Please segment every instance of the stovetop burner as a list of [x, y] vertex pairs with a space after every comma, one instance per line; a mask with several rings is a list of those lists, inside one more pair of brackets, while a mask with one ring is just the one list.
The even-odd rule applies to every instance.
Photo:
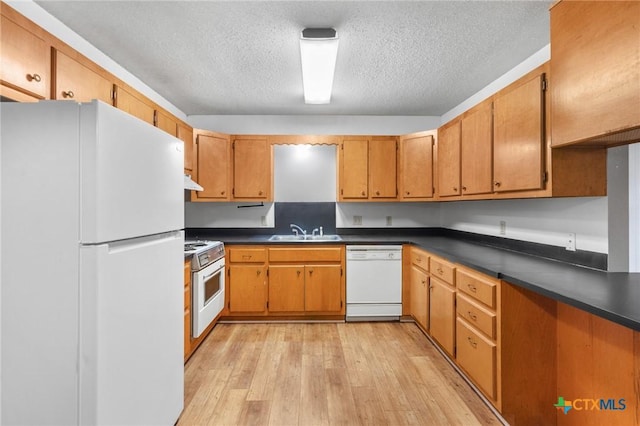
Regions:
[[199, 248], [207, 246], [207, 243], [201, 242], [195, 242], [189, 243], [185, 242], [184, 249], [185, 252], [195, 251]]

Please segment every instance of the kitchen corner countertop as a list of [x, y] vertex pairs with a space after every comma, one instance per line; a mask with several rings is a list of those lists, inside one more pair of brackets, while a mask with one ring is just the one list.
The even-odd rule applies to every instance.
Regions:
[[632, 329], [640, 331], [640, 273], [615, 273], [598, 270], [477, 243], [450, 236], [425, 236], [395, 235], [391, 233], [376, 235], [356, 235], [340, 234], [342, 241], [321, 242], [315, 243], [277, 242], [269, 241], [269, 235], [216, 235], [213, 231], [206, 239], [218, 239], [229, 245], [238, 244], [267, 244], [271, 245], [296, 244], [303, 246], [313, 244], [413, 244], [457, 264], [458, 263], [553, 299], [586, 311]]

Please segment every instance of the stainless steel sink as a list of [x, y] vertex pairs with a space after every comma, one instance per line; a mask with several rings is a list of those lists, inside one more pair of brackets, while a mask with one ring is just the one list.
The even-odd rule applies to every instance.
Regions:
[[308, 235], [288, 235], [274, 235], [269, 238], [269, 241], [297, 242], [309, 242], [332, 241], [342, 241], [341, 236], [333, 234], [327, 235], [314, 235], [316, 236]]

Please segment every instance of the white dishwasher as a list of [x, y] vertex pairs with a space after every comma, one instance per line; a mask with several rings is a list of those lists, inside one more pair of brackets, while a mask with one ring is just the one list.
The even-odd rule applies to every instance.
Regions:
[[346, 321], [398, 320], [402, 314], [402, 245], [347, 245], [346, 250]]

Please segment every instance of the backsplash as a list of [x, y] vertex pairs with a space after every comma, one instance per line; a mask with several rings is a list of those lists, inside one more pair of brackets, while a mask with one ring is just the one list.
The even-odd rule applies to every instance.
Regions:
[[314, 229], [322, 226], [324, 234], [336, 234], [336, 210], [334, 202], [277, 202], [275, 205], [275, 234], [288, 234], [293, 233], [289, 224], [295, 224], [306, 230], [309, 235]]

